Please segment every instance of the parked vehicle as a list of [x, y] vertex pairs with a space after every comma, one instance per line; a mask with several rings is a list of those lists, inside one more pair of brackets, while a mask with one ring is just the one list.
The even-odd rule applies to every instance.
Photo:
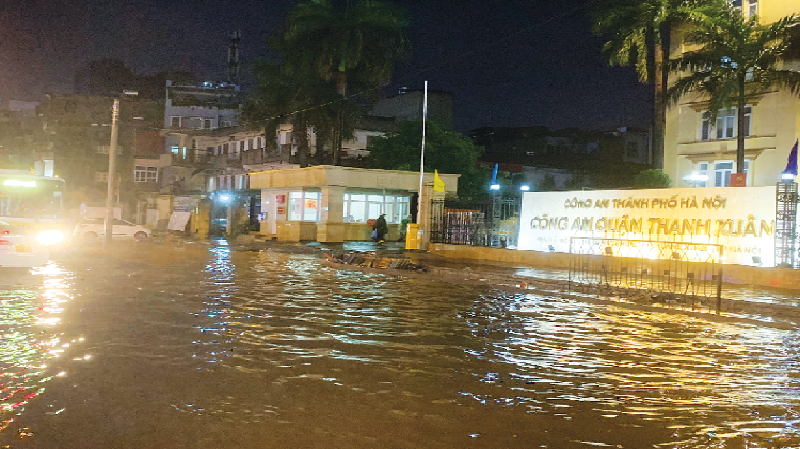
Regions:
[[21, 228], [11, 225], [6, 222], [0, 221], [0, 268], [27, 268], [44, 266], [49, 259], [49, 253], [47, 245], [39, 241], [36, 234]]
[[3, 222], [13, 226], [18, 230], [24, 230], [25, 235], [35, 235], [39, 243], [55, 247], [66, 244], [65, 238], [70, 228], [66, 219], [64, 206], [65, 180], [57, 178], [33, 175], [23, 170], [0, 169], [0, 218]]
[[[149, 228], [126, 221], [127, 220], [114, 219], [112, 222], [112, 237], [130, 237], [138, 239], [146, 239], [151, 236], [152, 231]], [[105, 235], [105, 228], [104, 219], [85, 219], [78, 222], [73, 233], [74, 236], [81, 237], [88, 239], [93, 239]]]

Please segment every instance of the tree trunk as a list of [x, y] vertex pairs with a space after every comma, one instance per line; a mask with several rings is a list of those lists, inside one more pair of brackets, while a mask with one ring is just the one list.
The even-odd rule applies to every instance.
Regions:
[[298, 147], [297, 151], [298, 161], [301, 167], [307, 167], [310, 153], [308, 134], [308, 128], [305, 120], [299, 119], [293, 126], [293, 134], [297, 137]]
[[658, 29], [659, 42], [654, 43], [653, 49], [654, 55], [653, 67], [654, 83], [654, 112], [652, 132], [652, 163], [654, 168], [659, 169], [663, 169], [664, 165], [664, 146], [666, 123], [666, 113], [667, 105], [663, 98], [664, 94], [668, 89], [668, 74], [669, 48], [669, 26], [663, 23]]
[[745, 102], [745, 79], [746, 75], [744, 73], [739, 74], [737, 82], [739, 91], [737, 97], [737, 165], [736, 163], [737, 173], [744, 173], [745, 153], [745, 127], [744, 116], [746, 103]]
[[[336, 129], [337, 128], [334, 134], [333, 165], [337, 166], [341, 165], [342, 133], [344, 119], [341, 104], [337, 107]], [[346, 72], [340, 71], [336, 73], [336, 87], [338, 92], [342, 97], [341, 101], [345, 101], [347, 89], [347, 81]]]

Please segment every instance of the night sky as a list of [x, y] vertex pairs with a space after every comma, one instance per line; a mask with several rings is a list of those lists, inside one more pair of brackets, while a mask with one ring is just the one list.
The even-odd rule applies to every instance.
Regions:
[[[413, 48], [412, 58], [398, 66], [393, 82], [384, 90], [393, 94], [399, 87], [420, 88], [426, 79], [431, 89], [454, 91], [456, 128], [462, 132], [481, 126], [605, 127], [627, 125], [648, 126], [651, 106], [651, 89], [637, 82], [633, 69], [606, 67], [600, 54], [601, 40], [591, 34], [587, 13], [588, 0], [461, 0], [396, 0], [409, 11], [413, 22], [408, 32]], [[39, 100], [47, 92], [72, 92], [74, 74], [92, 60], [107, 58], [122, 59], [135, 73], [149, 75], [169, 69], [187, 70], [207, 79], [224, 79], [229, 32], [241, 29], [243, 36], [242, 57], [245, 64], [260, 58], [274, 58], [265, 43], [265, 36], [280, 29], [294, 0], [194, 0], [28, 0], [0, 2], [0, 99]]]

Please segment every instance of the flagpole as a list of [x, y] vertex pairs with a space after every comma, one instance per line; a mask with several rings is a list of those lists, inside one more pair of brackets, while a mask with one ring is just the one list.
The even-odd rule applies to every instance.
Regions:
[[420, 172], [417, 207], [417, 223], [419, 223], [421, 211], [421, 206], [423, 181], [424, 156], [426, 137], [427, 102], [428, 92], [428, 82], [427, 79], [424, 83], [423, 109], [422, 118], [422, 138], [421, 147], [420, 168]]

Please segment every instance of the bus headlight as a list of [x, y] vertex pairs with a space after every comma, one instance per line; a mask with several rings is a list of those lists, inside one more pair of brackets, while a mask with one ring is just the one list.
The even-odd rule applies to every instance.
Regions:
[[64, 234], [58, 230], [49, 230], [41, 232], [36, 236], [36, 240], [41, 244], [45, 245], [49, 245], [56, 244], [62, 242], [65, 238]]

